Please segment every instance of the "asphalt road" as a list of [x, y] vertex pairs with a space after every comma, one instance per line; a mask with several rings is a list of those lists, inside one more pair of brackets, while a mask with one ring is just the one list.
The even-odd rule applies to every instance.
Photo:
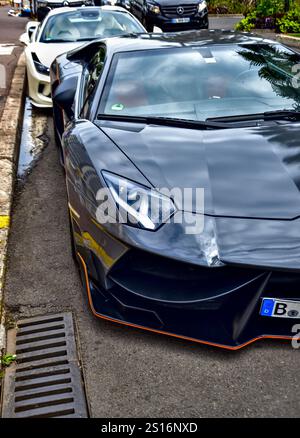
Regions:
[[298, 374], [299, 350], [293, 350], [289, 343], [273, 341], [261, 341], [238, 352], [230, 352], [173, 339], [95, 319], [89, 311], [76, 267], [71, 256], [67, 204], [63, 171], [60, 167], [54, 141], [51, 114], [33, 111], [31, 127], [34, 148], [37, 142], [43, 142], [44, 151], [16, 196], [10, 240], [5, 301], [8, 319], [72, 310], [75, 317], [87, 392], [91, 415], [97, 417], [300, 417], [300, 383]]
[[20, 35], [24, 30], [28, 19], [23, 17], [8, 17], [7, 13], [12, 8], [9, 6], [2, 6], [0, 9], [0, 43], [16, 43]]
[[224, 29], [229, 30], [234, 29], [235, 25], [241, 20], [241, 18], [235, 17], [224, 17], [226, 18], [218, 17], [210, 17], [209, 24], [210, 22], [210, 28], [213, 29]]

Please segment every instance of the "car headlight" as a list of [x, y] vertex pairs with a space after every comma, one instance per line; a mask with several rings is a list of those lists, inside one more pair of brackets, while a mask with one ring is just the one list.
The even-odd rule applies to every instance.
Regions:
[[36, 54], [37, 53], [32, 53], [32, 57], [34, 65], [38, 73], [49, 76], [50, 70], [49, 68], [42, 64]]
[[119, 216], [118, 221], [132, 226], [154, 231], [160, 227], [164, 223], [175, 213], [176, 208], [172, 200], [166, 196], [161, 194], [155, 190], [141, 185], [105, 171], [102, 174], [119, 211]]
[[48, 3], [49, 2], [43, 1], [39, 2], [38, 3], [38, 7], [47, 7]]
[[207, 8], [207, 4], [206, 0], [202, 0], [198, 5], [198, 12], [201, 12]]
[[160, 7], [158, 5], [149, 3], [148, 6], [149, 11], [150, 11], [155, 14], [159, 14], [160, 12]]

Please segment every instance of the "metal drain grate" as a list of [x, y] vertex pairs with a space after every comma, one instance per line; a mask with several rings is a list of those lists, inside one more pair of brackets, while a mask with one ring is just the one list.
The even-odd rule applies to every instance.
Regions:
[[8, 353], [17, 354], [17, 363], [12, 365], [6, 370], [4, 382], [2, 417], [9, 418], [68, 417], [87, 417], [87, 408], [82, 379], [77, 356], [72, 316], [70, 312], [52, 315], [20, 320], [17, 325], [17, 329], [8, 331]]

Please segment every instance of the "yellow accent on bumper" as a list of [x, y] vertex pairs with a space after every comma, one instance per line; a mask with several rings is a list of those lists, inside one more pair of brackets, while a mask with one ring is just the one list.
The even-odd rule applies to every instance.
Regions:
[[111, 268], [114, 264], [115, 260], [107, 254], [103, 247], [98, 244], [88, 232], [83, 232], [81, 236], [79, 233], [74, 232], [76, 243], [81, 246], [89, 248], [102, 262], [107, 268]]
[[68, 203], [68, 206], [70, 211], [75, 217], [75, 218], [79, 219], [80, 217], [79, 213], [74, 209], [70, 203]]
[[10, 223], [10, 216], [4, 215], [6, 216], [1, 216], [0, 214], [0, 229], [5, 229], [9, 227]]

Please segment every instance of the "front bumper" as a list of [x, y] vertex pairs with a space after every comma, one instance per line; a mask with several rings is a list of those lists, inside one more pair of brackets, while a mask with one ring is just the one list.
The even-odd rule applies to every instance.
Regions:
[[290, 339], [294, 336], [292, 330], [298, 319], [269, 318], [259, 315], [263, 298], [269, 298], [300, 300], [300, 272], [276, 271], [260, 268], [247, 268], [230, 266], [204, 267], [178, 261], [126, 245], [94, 222], [89, 223], [89, 233], [85, 224], [82, 229], [73, 216], [73, 224], [78, 257], [85, 280], [85, 284], [91, 308], [95, 316], [128, 325], [185, 339], [234, 350], [242, 347], [260, 338], [271, 338]]
[[196, 14], [188, 17], [183, 17], [189, 19], [189, 22], [185, 23], [176, 23], [172, 21], [175, 19], [180, 19], [180, 16], [175, 17], [166, 16], [162, 14], [154, 14], [149, 12], [149, 16], [147, 18], [153, 25], [159, 27], [163, 31], [168, 32], [166, 31], [171, 31], [201, 29], [206, 29], [208, 26], [208, 10]]
[[30, 51], [26, 55], [26, 63], [28, 83], [28, 93], [32, 103], [34, 106], [42, 108], [51, 108], [52, 106], [51, 92], [50, 83], [50, 76], [44, 75], [39, 73], [35, 68]]

